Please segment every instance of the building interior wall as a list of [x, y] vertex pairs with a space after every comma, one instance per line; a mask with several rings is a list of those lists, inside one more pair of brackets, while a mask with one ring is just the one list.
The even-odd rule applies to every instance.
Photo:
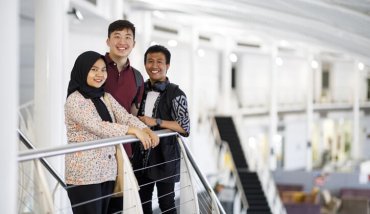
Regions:
[[[358, 86], [355, 81], [358, 62], [357, 57], [346, 52], [328, 56], [318, 52], [311, 53], [308, 47], [300, 47], [295, 51], [284, 51], [268, 47], [236, 47], [237, 39], [233, 40], [224, 35], [211, 35], [210, 40], [202, 41], [192, 35], [197, 28], [185, 25], [174, 20], [167, 20], [161, 24], [177, 30], [178, 34], [161, 33], [153, 27], [159, 22], [151, 13], [139, 11], [126, 12], [128, 18], [138, 25], [136, 46], [130, 57], [132, 64], [140, 69], [146, 80], [147, 76], [143, 66], [143, 55], [146, 48], [153, 42], [168, 46], [173, 56], [168, 76], [175, 83], [179, 84], [186, 93], [191, 103], [190, 108], [192, 112], [192, 125], [195, 134], [190, 137], [191, 149], [198, 150], [197, 143], [201, 144], [208, 139], [201, 126], [205, 115], [220, 114], [231, 114], [222, 111], [222, 107], [231, 103], [236, 103], [232, 108], [231, 115], [242, 117], [243, 143], [255, 148], [267, 163], [271, 147], [275, 147], [278, 170], [289, 171], [306, 169], [308, 143], [312, 149], [312, 164], [314, 169], [321, 169], [327, 164], [328, 170], [352, 172], [350, 168], [342, 167], [350, 160], [362, 161], [370, 158], [370, 120], [369, 116], [370, 102], [369, 87], [370, 67], [366, 64], [360, 72]], [[106, 39], [106, 30], [110, 20], [93, 14], [95, 22], [79, 22], [67, 15], [68, 26], [68, 50], [62, 89], [66, 91], [70, 72], [76, 57], [83, 51], [94, 50], [103, 53], [107, 52]], [[20, 10], [20, 48], [19, 105], [25, 104], [34, 100], [34, 59], [35, 55], [34, 36], [34, 20], [31, 13]], [[276, 140], [272, 143], [269, 137], [271, 97], [272, 73], [273, 68], [277, 71], [276, 88], [277, 116]], [[355, 97], [355, 87], [359, 87], [360, 118], [359, 123], [359, 152], [355, 157], [351, 151], [353, 142]], [[237, 61], [232, 63], [235, 73], [235, 88], [225, 89], [224, 76], [231, 73], [224, 56], [230, 52], [236, 53]], [[309, 104], [313, 105], [312, 113], [314, 118], [311, 124], [313, 128], [309, 132], [307, 110]], [[231, 90], [232, 96], [226, 98], [221, 96], [227, 90]], [[169, 46], [169, 39], [178, 41], [176, 46]], [[312, 66], [312, 56], [317, 63], [317, 67]], [[200, 162], [207, 161], [198, 153]], [[312, 82], [307, 81], [312, 73]], [[151, 28], [144, 30], [140, 25]], [[328, 72], [328, 76], [323, 76], [323, 72]], [[22, 6], [26, 1], [19, 1]], [[311, 101], [308, 93], [312, 93]], [[281, 64], [276, 64], [279, 58]], [[64, 124], [59, 124], [62, 130]], [[110, 10], [105, 7], [104, 11]]]

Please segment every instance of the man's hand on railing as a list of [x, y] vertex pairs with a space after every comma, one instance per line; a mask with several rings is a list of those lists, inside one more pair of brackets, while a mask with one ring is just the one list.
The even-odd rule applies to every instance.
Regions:
[[145, 124], [150, 127], [153, 127], [157, 125], [156, 123], [156, 119], [151, 117], [145, 116], [139, 116], [138, 118]]

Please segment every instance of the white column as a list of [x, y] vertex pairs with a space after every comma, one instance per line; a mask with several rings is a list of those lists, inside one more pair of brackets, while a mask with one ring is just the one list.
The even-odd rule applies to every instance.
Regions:
[[362, 147], [360, 139], [360, 101], [359, 97], [360, 89], [360, 70], [358, 66], [358, 62], [356, 62], [354, 66], [355, 74], [354, 73], [353, 90], [353, 138], [351, 154], [353, 159], [358, 159], [362, 158], [362, 156], [361, 147]]
[[[192, 80], [190, 88], [191, 89], [190, 100], [188, 100], [190, 114], [191, 130], [192, 130], [194, 134], [197, 129], [198, 131], [198, 118], [201, 116], [199, 110], [199, 100], [202, 95], [198, 89], [199, 89], [200, 81], [199, 83], [199, 78], [197, 78], [197, 74], [199, 74], [198, 67], [196, 63], [196, 57], [198, 57], [197, 51], [199, 44], [199, 32], [195, 29], [192, 27], [188, 29], [188, 31], [190, 40], [189, 41], [191, 49], [191, 71], [190, 75], [191, 75], [190, 79]], [[196, 142], [195, 135], [190, 135], [190, 142]], [[190, 149], [193, 150], [197, 147], [193, 144], [189, 144]]]
[[[133, 10], [130, 7], [130, 0], [118, 0], [122, 2], [122, 15], [127, 15]], [[143, 11], [145, 10], [139, 12], [143, 13], [147, 13]], [[127, 17], [122, 17], [123, 19], [127, 19]], [[131, 20], [131, 18], [128, 19]]]
[[[66, 144], [66, 135], [64, 121], [64, 105], [66, 98], [66, 91], [68, 83], [70, 70], [66, 65], [68, 46], [68, 36], [69, 34], [67, 9], [69, 0], [35, 0], [35, 61], [34, 120], [35, 140], [34, 145], [38, 148], [53, 147]], [[66, 193], [63, 189], [58, 189], [54, 199], [54, 205], [57, 207], [69, 207], [69, 202]], [[60, 176], [64, 176], [64, 156], [49, 158], [49, 162]], [[51, 191], [56, 182], [49, 174], [45, 173], [50, 179], [48, 180], [49, 186], [49, 191]]]
[[221, 80], [221, 96], [220, 105], [219, 107], [222, 113], [230, 114], [231, 113], [231, 101], [232, 103], [231, 96], [232, 98], [231, 89], [232, 63], [229, 58], [230, 55], [232, 51], [233, 45], [233, 40], [230, 38], [226, 37], [220, 44], [224, 44], [222, 45], [221, 60], [221, 71], [220, 69], [221, 75], [220, 74]]
[[[61, 83], [61, 97], [59, 97], [62, 106], [59, 108], [61, 112], [57, 112], [60, 118], [61, 122], [55, 125], [61, 125], [61, 136], [57, 136], [61, 144], [67, 144], [66, 128], [64, 124], [64, 103], [66, 99], [67, 93], [67, 89], [70, 77], [71, 68], [67, 66], [71, 64], [69, 60], [70, 51], [69, 47], [70, 42], [69, 37], [70, 33], [69, 26], [68, 15], [66, 16], [64, 12], [62, 12], [62, 20], [63, 24], [62, 27], [62, 38], [61, 42], [62, 44], [61, 71], [61, 76], [62, 80], [58, 80], [58, 83]], [[59, 192], [55, 192], [54, 197], [54, 207], [69, 207], [70, 205], [69, 199], [67, 193], [63, 188], [58, 188]], [[64, 176], [64, 157], [60, 156], [60, 159], [53, 161], [55, 169], [60, 172], [59, 176]], [[69, 6], [70, 0], [59, 0], [63, 3], [63, 7], [62, 11], [68, 11], [70, 9]], [[59, 144], [58, 141], [55, 145]], [[72, 213], [72, 211], [69, 212]]]
[[318, 66], [317, 62], [315, 61], [313, 62], [314, 58], [315, 57], [312, 56], [308, 57], [307, 74], [306, 101], [307, 131], [307, 139], [306, 160], [306, 170], [308, 171], [312, 170], [312, 129], [314, 120], [313, 119], [313, 88], [314, 84], [313, 79], [313, 74], [316, 70]]
[[35, 130], [36, 142], [34, 142], [37, 147], [48, 147], [67, 143], [61, 141], [61, 137], [66, 134], [61, 131], [64, 124], [64, 119], [63, 115], [64, 109], [65, 94], [63, 90], [66, 88], [63, 81], [63, 73], [67, 72], [63, 62], [63, 45], [63, 41], [64, 29], [64, 23], [67, 16], [67, 11], [63, 9], [65, 6], [64, 1], [56, 0], [36, 0], [35, 3], [35, 89], [34, 106]]
[[129, 15], [128, 19], [135, 25], [136, 31], [136, 42], [135, 47], [132, 52], [130, 56], [130, 61], [132, 61], [133, 65], [141, 71], [144, 77], [144, 81], [146, 80], [145, 78], [148, 77], [145, 70], [144, 65], [144, 54], [148, 47], [149, 47], [152, 40], [153, 30], [153, 25], [151, 16], [151, 12], [145, 11], [141, 11], [139, 12], [130, 13], [127, 15]]
[[271, 70], [270, 85], [271, 83], [270, 92], [270, 109], [269, 113], [270, 117], [269, 138], [269, 149], [270, 147], [269, 156], [269, 165], [271, 170], [272, 170], [276, 169], [277, 165], [276, 153], [275, 148], [275, 137], [277, 133], [278, 120], [277, 103], [277, 66], [276, 62], [277, 54], [277, 47], [274, 46], [272, 49], [271, 58]]
[[[97, 3], [98, 10], [102, 12], [103, 16], [108, 19], [113, 21], [118, 19], [122, 19], [123, 18], [124, 10], [124, 1], [122, 0], [98, 0]], [[128, 4], [125, 4], [125, 6], [128, 6]]]
[[13, 1], [2, 1], [0, 9], [0, 28], [4, 31], [1, 35], [0, 45], [3, 51], [2, 57], [0, 57], [0, 64], [4, 66], [2, 72], [4, 81], [0, 85], [2, 103], [0, 113], [1, 136], [2, 142], [0, 145], [1, 156], [0, 154], [1, 168], [1, 172], [0, 181], [2, 193], [0, 197], [0, 205], [2, 213], [16, 213], [17, 193], [18, 182], [17, 173], [18, 166], [17, 161], [17, 149], [18, 141], [16, 131], [18, 122], [17, 117], [19, 91], [18, 86], [19, 62], [19, 8], [19, 0], [15, 0]]
[[[144, 54], [150, 44], [152, 37], [153, 32], [152, 23], [151, 12], [145, 11], [135, 12], [127, 13], [127, 19], [135, 25], [136, 32], [135, 39], [136, 43], [134, 48], [129, 57], [131, 65], [132, 65], [142, 73], [145, 82], [148, 78], [148, 76], [145, 69], [144, 64]], [[126, 5], [130, 4], [127, 1], [125, 4]]]

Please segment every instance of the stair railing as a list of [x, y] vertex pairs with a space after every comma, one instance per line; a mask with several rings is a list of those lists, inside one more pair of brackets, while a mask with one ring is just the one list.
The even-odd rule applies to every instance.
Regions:
[[185, 151], [187, 158], [184, 160], [188, 160], [206, 190], [208, 194], [208, 195], [212, 200], [212, 214], [218, 213], [225, 214], [227, 214], [226, 213], [216, 195], [214, 191], [211, 187], [210, 185], [203, 174], [200, 170], [195, 161], [192, 154], [189, 149], [185, 142], [186, 142], [182, 136], [178, 135], [179, 142], [182, 151]]
[[18, 112], [18, 126], [19, 130], [21, 130], [24, 136], [28, 136], [28, 140], [29, 138], [32, 142], [34, 139], [34, 132], [33, 128], [34, 126], [33, 113], [32, 115], [33, 109], [33, 101], [30, 101], [20, 106]]
[[[56, 171], [49, 163], [45, 158], [40, 158], [40, 161], [42, 164], [47, 170], [54, 178], [58, 183], [60, 185], [64, 188], [68, 187], [67, 186], [63, 180], [58, 174]], [[36, 149], [34, 145], [31, 142], [24, 134], [20, 129], [17, 130], [20, 141], [29, 149], [32, 150]]]
[[231, 158], [231, 163], [232, 167], [231, 171], [235, 179], [236, 187], [241, 199], [241, 203], [242, 203], [244, 209], [241, 211], [247, 213], [247, 211], [249, 207], [248, 201], [245, 194], [242, 183], [236, 169], [234, 161], [232, 158], [231, 152], [227, 142], [223, 141], [221, 138], [220, 133], [216, 124], [215, 118], [214, 117], [210, 117], [211, 129], [212, 134], [215, 140], [216, 145], [220, 146], [219, 147], [224, 149], [226, 154], [228, 154]]

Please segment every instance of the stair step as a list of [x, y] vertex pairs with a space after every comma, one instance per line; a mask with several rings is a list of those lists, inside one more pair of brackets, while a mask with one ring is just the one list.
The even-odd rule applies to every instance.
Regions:
[[250, 204], [249, 209], [250, 210], [256, 210], [260, 211], [264, 210], [270, 212], [269, 206], [266, 204], [262, 205], [257, 205], [257, 209], [256, 206], [251, 206]]
[[247, 179], [243, 179], [242, 178], [241, 183], [247, 186], [252, 186], [250, 187], [257, 186], [261, 186], [261, 184], [259, 180]]
[[257, 188], [259, 187], [247, 187], [243, 186], [243, 188], [246, 194], [247, 193], [261, 193], [263, 194], [264, 192], [261, 187]]
[[252, 184], [259, 185], [261, 184], [260, 181], [253, 178], [252, 179], [250, 178], [241, 178], [242, 183], [248, 184]]
[[243, 187], [246, 189], [254, 190], [255, 189], [262, 189], [262, 186], [260, 184], [256, 184], [244, 183], [242, 182]]
[[248, 209], [247, 212], [249, 214], [271, 214], [271, 212], [269, 211], [262, 211], [252, 210], [252, 211]]
[[266, 200], [265, 196], [263, 195], [246, 195], [248, 201], [251, 200], [249, 201], [260, 200]]
[[260, 188], [247, 188], [245, 187], [243, 188], [246, 193], [263, 193], [262, 189]]
[[254, 206], [252, 207], [251, 207], [247, 210], [250, 211], [254, 211], [252, 210], [259, 211], [266, 211], [270, 212], [270, 210], [268, 206], [267, 207], [265, 206]]
[[251, 207], [258, 206], [268, 206], [268, 203], [266, 201], [262, 200], [258, 200], [254, 201], [248, 200], [249, 207], [250, 205]]

